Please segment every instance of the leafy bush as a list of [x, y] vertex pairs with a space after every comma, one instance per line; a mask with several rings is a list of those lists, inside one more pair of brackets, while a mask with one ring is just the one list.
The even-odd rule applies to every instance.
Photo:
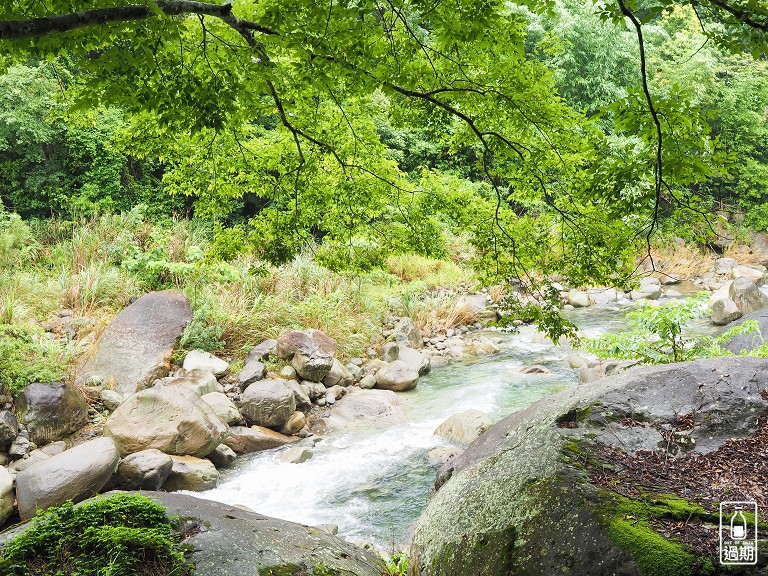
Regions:
[[403, 551], [401, 552], [392, 554], [390, 557], [384, 557], [385, 567], [385, 576], [407, 576], [410, 557], [407, 551]]
[[193, 574], [193, 567], [178, 549], [176, 533], [162, 506], [143, 496], [124, 494], [99, 499], [76, 507], [70, 502], [47, 511], [39, 511], [30, 526], [6, 544], [0, 556], [0, 573], [10, 576], [146, 576], [164, 575], [185, 576]]
[[61, 356], [64, 350], [57, 350], [57, 345], [53, 343], [46, 344], [42, 342], [41, 335], [32, 333], [23, 327], [16, 325], [0, 324], [0, 385], [13, 394], [27, 385], [34, 382], [47, 382], [58, 381], [64, 378], [65, 373]]

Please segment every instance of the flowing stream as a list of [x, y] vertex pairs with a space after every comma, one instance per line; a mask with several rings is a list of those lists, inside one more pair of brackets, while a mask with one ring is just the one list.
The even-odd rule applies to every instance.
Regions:
[[[314, 446], [312, 459], [300, 464], [282, 463], [277, 458], [278, 450], [239, 457], [234, 467], [224, 472], [218, 487], [199, 495], [225, 503], [244, 505], [262, 514], [311, 525], [323, 523], [338, 524], [340, 536], [353, 542], [369, 542], [382, 549], [391, 549], [401, 541], [405, 530], [423, 511], [432, 492], [436, 469], [427, 462], [427, 452], [446, 443], [433, 435], [434, 430], [452, 414], [471, 408], [485, 411], [496, 421], [548, 395], [578, 384], [578, 372], [570, 368], [566, 358], [573, 350], [567, 346], [555, 346], [529, 327], [524, 327], [518, 335], [489, 330], [490, 337], [499, 339], [500, 353], [486, 357], [456, 360], [435, 369], [420, 380], [415, 390], [402, 394], [407, 400], [408, 424], [383, 429], [374, 428], [332, 432]], [[594, 307], [573, 311], [568, 315], [586, 337], [626, 328], [625, 314], [631, 304], [627, 302], [611, 306]], [[523, 375], [520, 369], [533, 364], [544, 365], [552, 375]]]

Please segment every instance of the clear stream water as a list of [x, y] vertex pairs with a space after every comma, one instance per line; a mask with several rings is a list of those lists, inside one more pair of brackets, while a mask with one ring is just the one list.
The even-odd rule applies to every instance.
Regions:
[[[408, 425], [333, 432], [315, 445], [312, 459], [300, 464], [283, 463], [278, 460], [279, 449], [238, 458], [234, 467], [224, 472], [218, 487], [199, 496], [233, 505], [240, 504], [266, 515], [311, 525], [323, 523], [338, 524], [340, 536], [353, 542], [370, 542], [382, 549], [390, 549], [401, 542], [405, 530], [424, 509], [432, 492], [436, 469], [427, 462], [427, 452], [445, 442], [433, 435], [434, 430], [452, 414], [472, 408], [486, 412], [496, 421], [546, 396], [578, 384], [578, 374], [565, 359], [573, 350], [567, 346], [555, 346], [527, 326], [517, 335], [490, 330], [489, 336], [502, 339], [500, 353], [490, 356], [452, 361], [421, 378], [415, 390], [401, 394], [407, 401]], [[569, 315], [586, 337], [624, 329], [629, 302], [571, 311]], [[539, 363], [551, 369], [552, 375], [522, 375], [519, 369]]]

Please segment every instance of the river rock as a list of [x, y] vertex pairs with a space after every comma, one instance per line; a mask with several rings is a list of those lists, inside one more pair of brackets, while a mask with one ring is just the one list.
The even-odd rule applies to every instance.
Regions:
[[530, 375], [549, 375], [553, 373], [547, 368], [543, 366], [539, 365], [531, 365], [533, 366], [524, 367], [519, 371], [523, 374]]
[[2, 527], [8, 519], [15, 511], [14, 504], [15, 499], [13, 490], [14, 480], [13, 478], [6, 468], [0, 466], [0, 527]]
[[483, 294], [469, 294], [461, 296], [458, 302], [459, 306], [465, 309], [480, 322], [485, 323], [489, 321], [495, 321], [497, 318], [496, 310], [492, 308], [487, 295]]
[[99, 438], [84, 443], [37, 463], [18, 473], [16, 477], [16, 490], [19, 513], [23, 521], [31, 518], [37, 510], [59, 505], [70, 499], [77, 502], [95, 495], [107, 482], [117, 469], [120, 459], [118, 449], [111, 438]]
[[323, 379], [323, 384], [327, 387], [338, 385], [345, 387], [351, 385], [354, 381], [354, 379], [349, 371], [339, 360], [334, 358], [332, 366], [330, 370]]
[[11, 410], [0, 411], [0, 450], [3, 450], [11, 444], [18, 434], [19, 428], [17, 418]]
[[182, 386], [194, 392], [199, 396], [214, 392], [220, 391], [220, 386], [214, 374], [210, 370], [199, 368], [195, 368], [190, 370], [182, 370], [176, 377], [161, 379], [158, 383], [167, 386]]
[[764, 343], [764, 338], [768, 338], [768, 308], [765, 308], [751, 314], [744, 316], [721, 329], [714, 336], [720, 336], [724, 332], [745, 322], [752, 320], [756, 322], [758, 327], [757, 331], [744, 334], [733, 337], [730, 341], [721, 346], [726, 349], [735, 354], [739, 354], [745, 352], [750, 352]]
[[277, 345], [277, 341], [273, 339], [268, 339], [253, 348], [248, 355], [245, 360], [246, 365], [252, 361], [262, 361], [267, 359], [276, 352]]
[[80, 392], [73, 386], [60, 382], [53, 383], [31, 383], [15, 396], [15, 403], [20, 422], [25, 425], [29, 433], [29, 438], [38, 445], [58, 440], [71, 434], [83, 427], [88, 421], [88, 406]]
[[571, 289], [566, 295], [566, 302], [575, 308], [586, 307], [590, 306], [590, 299], [588, 293], [584, 291], [575, 289]]
[[[669, 476], [678, 464], [713, 454], [732, 440], [748, 438], [756, 431], [757, 417], [768, 405], [762, 394], [768, 387], [768, 360], [753, 358], [718, 358], [632, 370], [552, 395], [494, 425], [439, 471], [436, 493], [416, 524], [411, 550], [413, 573], [434, 576], [489, 576], [519, 574], [546, 576], [563, 573], [596, 576], [656, 574], [701, 574], [696, 566], [718, 564], [707, 549], [690, 552], [675, 536], [652, 520], [668, 506], [683, 507], [679, 521], [693, 520], [688, 510], [701, 510], [700, 503], [713, 509], [705, 499], [727, 499], [732, 483], [712, 486], [709, 470], [696, 477], [697, 463], [680, 477], [679, 488], [662, 487], [654, 473]], [[620, 464], [603, 467], [607, 453], [618, 459], [630, 459], [636, 450], [650, 447], [645, 429], [670, 431], [668, 440], [658, 435], [652, 452], [643, 453], [642, 480], [625, 473]], [[665, 563], [658, 571], [656, 542], [663, 542]], [[680, 426], [681, 418], [694, 418], [693, 428]], [[729, 474], [752, 473], [737, 465]], [[699, 496], [701, 486], [705, 486], [708, 496]]]
[[168, 454], [204, 456], [214, 449], [228, 434], [228, 426], [196, 393], [181, 386], [164, 386], [141, 391], [127, 398], [107, 420], [104, 426], [104, 435], [114, 438], [123, 456], [151, 448], [160, 450]]
[[403, 410], [404, 402], [397, 394], [388, 390], [359, 390], [353, 388], [348, 394], [336, 402], [326, 423], [329, 428], [347, 428], [351, 426], [363, 426], [371, 428], [383, 428], [407, 423], [407, 419]]
[[320, 399], [324, 398], [326, 394], [326, 388], [323, 384], [315, 382], [305, 381], [301, 384], [302, 389], [311, 400], [316, 402]]
[[296, 409], [296, 401], [293, 393], [286, 385], [286, 381], [282, 379], [267, 379], [252, 383], [242, 395], [239, 405], [240, 411], [250, 423], [260, 426], [269, 427], [278, 427], [286, 423]]
[[710, 318], [713, 324], [723, 326], [741, 317], [742, 313], [734, 301], [729, 298], [716, 300], [711, 306]]
[[171, 355], [176, 344], [191, 319], [191, 310], [187, 297], [175, 289], [147, 294], [140, 298], [120, 312], [106, 328], [97, 342], [95, 351], [78, 370], [76, 380], [77, 384], [86, 384], [90, 378], [98, 378], [120, 393], [126, 395], [151, 386], [153, 381], [168, 374]]
[[209, 490], [215, 488], [218, 482], [219, 474], [212, 462], [206, 459], [198, 458], [190, 456], [172, 456], [173, 463], [172, 468], [163, 486], [163, 490], [170, 491], [186, 490], [193, 491], [200, 491]]
[[371, 389], [375, 387], [376, 383], [376, 379], [374, 375], [369, 374], [360, 379], [359, 386], [362, 389]]
[[396, 391], [407, 391], [415, 388], [419, 377], [418, 371], [403, 361], [397, 360], [383, 367], [376, 372], [376, 386], [382, 389]]
[[219, 392], [212, 392], [201, 396], [202, 400], [209, 404], [216, 415], [223, 421], [230, 425], [234, 425], [240, 423], [243, 418], [237, 408], [226, 394]]
[[442, 466], [453, 458], [454, 458], [462, 452], [462, 449], [456, 447], [444, 446], [439, 446], [429, 451], [427, 455], [427, 460], [431, 466]]
[[494, 424], [491, 418], [484, 412], [474, 409], [469, 409], [453, 415], [444, 422], [435, 430], [434, 434], [456, 443], [462, 445], [468, 445]]
[[191, 561], [195, 566], [195, 573], [206, 576], [244, 576], [248, 575], [295, 576], [301, 575], [378, 576], [385, 573], [383, 562], [378, 556], [314, 528], [267, 517], [245, 509], [178, 493], [146, 492], [142, 494], [166, 506], [169, 515], [183, 518], [192, 525], [205, 526], [204, 530], [193, 531], [184, 541], [189, 547]]
[[616, 302], [619, 298], [619, 293], [617, 289], [612, 287], [610, 288], [593, 288], [588, 290], [589, 300], [597, 305], [604, 305]]
[[303, 412], [299, 411], [295, 411], [287, 421], [280, 427], [279, 432], [289, 436], [297, 433], [306, 426], [306, 418]]
[[716, 274], [728, 274], [738, 265], [738, 261], [736, 259], [723, 257], [716, 260], [714, 266], [714, 270]]
[[229, 369], [229, 363], [206, 351], [200, 350], [191, 350], [185, 357], [182, 365], [183, 369], [189, 371], [198, 369], [210, 372], [218, 378], [226, 374]]
[[230, 434], [223, 443], [239, 454], [251, 453], [279, 447], [289, 443], [298, 441], [299, 437], [288, 436], [260, 426], [245, 427], [241, 426], [235, 426], [230, 429]]
[[312, 458], [313, 454], [311, 450], [305, 447], [299, 446], [295, 446], [290, 448], [286, 451], [280, 454], [278, 458], [281, 462], [298, 464], [306, 461]]
[[224, 444], [219, 444], [206, 458], [214, 464], [216, 468], [226, 468], [232, 465], [237, 458], [237, 454], [230, 448]]
[[238, 382], [241, 390], [245, 390], [248, 386], [254, 382], [264, 379], [266, 372], [266, 367], [260, 360], [253, 359], [246, 363], [238, 376]]
[[401, 346], [399, 348], [397, 359], [404, 362], [417, 372], [419, 376], [423, 376], [430, 372], [431, 368], [431, 360], [428, 355], [413, 348]]
[[279, 373], [280, 377], [286, 380], [293, 380], [298, 378], [298, 374], [296, 370], [293, 366], [289, 365], [282, 368]]
[[286, 387], [293, 393], [297, 410], [307, 410], [311, 408], [312, 404], [311, 399], [305, 387], [300, 384], [295, 380], [286, 380], [285, 383]]
[[423, 346], [423, 338], [421, 333], [411, 318], [405, 317], [399, 320], [395, 325], [391, 337], [394, 341], [402, 345], [408, 346], [412, 348], [421, 349]]
[[128, 455], [119, 464], [115, 478], [116, 486], [124, 490], [156, 490], [160, 489], [171, 471], [173, 464], [172, 457], [156, 449], [148, 449]]
[[388, 363], [394, 361], [398, 359], [400, 345], [396, 342], [386, 342], [381, 348], [379, 352], [379, 358], [383, 361]]
[[116, 391], [107, 389], [102, 389], [100, 392], [100, 399], [104, 408], [111, 412], [115, 410], [124, 400], [124, 396]]
[[768, 307], [768, 298], [756, 285], [751, 279], [745, 276], [741, 276], [733, 281], [729, 289], [730, 298], [735, 303], [742, 315], [747, 315], [764, 308]]
[[734, 279], [738, 279], [742, 277], [746, 277], [754, 283], [760, 286], [764, 281], [765, 273], [753, 267], [744, 265], [734, 266], [731, 273]]
[[337, 342], [319, 330], [310, 329], [303, 331], [289, 331], [280, 336], [277, 343], [277, 356], [281, 359], [290, 360], [299, 375], [304, 379], [320, 383], [333, 366], [333, 357], [337, 348]]

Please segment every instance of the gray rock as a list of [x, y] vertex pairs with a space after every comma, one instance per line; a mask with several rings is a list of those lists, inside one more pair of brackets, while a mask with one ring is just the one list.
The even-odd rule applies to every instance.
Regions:
[[257, 426], [249, 427], [235, 426], [230, 429], [230, 435], [224, 440], [224, 444], [239, 454], [249, 453], [266, 450], [279, 447], [290, 443], [297, 442], [300, 438], [285, 435], [266, 428]]
[[579, 290], [573, 289], [567, 293], [566, 297], [567, 303], [576, 308], [587, 307], [591, 304], [589, 296], [587, 292]]
[[[431, 369], [431, 359], [427, 354], [423, 353], [416, 349], [404, 346], [400, 346], [399, 349], [397, 359], [403, 361], [418, 372], [419, 376], [425, 376]], [[498, 348], [494, 346], [496, 352], [498, 352]]]
[[306, 389], [295, 380], [287, 380], [285, 384], [287, 388], [293, 392], [296, 404], [296, 408], [299, 410], [306, 410], [310, 409], [312, 405], [310, 397]]
[[315, 382], [304, 381], [301, 385], [306, 394], [312, 401], [316, 401], [320, 399], [325, 397], [326, 392], [326, 388], [323, 384]]
[[[756, 418], [768, 405], [760, 393], [768, 387], [768, 360], [749, 358], [719, 358], [633, 370], [550, 396], [494, 425], [439, 471], [436, 493], [417, 523], [411, 549], [413, 570], [428, 567], [430, 576], [467, 576], [509, 574], [540, 576], [564, 573], [598, 576], [639, 576], [638, 557], [611, 537], [606, 527], [621, 522], [637, 524], [642, 518], [626, 519], [612, 492], [590, 480], [582, 462], [595, 457], [599, 463], [601, 441], [611, 450], [653, 448], [671, 461], [717, 450], [732, 438], [746, 438], [756, 431]], [[696, 414], [693, 429], [671, 434], [661, 453], [656, 433], [635, 428], [678, 430], [679, 417]], [[670, 556], [681, 563], [677, 571], [696, 573], [693, 563], [701, 560], [692, 554]], [[682, 500], [695, 499], [695, 494], [679, 492], [672, 495]], [[638, 497], [637, 510], [654, 501], [651, 494], [648, 500]], [[648, 467], [647, 486], [654, 486], [654, 468]], [[667, 533], [658, 537], [675, 542]], [[647, 554], [649, 549], [640, 547], [640, 554]]]
[[731, 272], [738, 264], [738, 260], [731, 258], [719, 258], [715, 261], [714, 270], [716, 274], [727, 274]]
[[746, 277], [757, 285], [763, 284], [765, 277], [765, 273], [762, 271], [752, 266], [736, 266], [732, 269], [731, 274], [735, 280], [744, 277]]
[[711, 307], [710, 319], [713, 324], [722, 326], [728, 324], [741, 317], [742, 313], [734, 301], [729, 298], [715, 300]]
[[363, 378], [364, 374], [360, 366], [351, 362], [345, 365], [345, 366], [351, 375], [354, 382], [358, 382]]
[[120, 459], [118, 450], [114, 442], [108, 438], [99, 438], [82, 444], [39, 462], [20, 472], [16, 477], [16, 490], [19, 513], [23, 521], [31, 518], [37, 510], [59, 505], [70, 499], [77, 502], [95, 495], [107, 482], [117, 469]]
[[358, 386], [362, 389], [371, 389], [375, 387], [376, 383], [376, 379], [374, 375], [367, 374], [360, 381]]
[[682, 279], [678, 274], [671, 273], [667, 274], [663, 274], [660, 279], [661, 285], [673, 285], [680, 284]]
[[396, 342], [386, 342], [382, 347], [379, 352], [379, 358], [383, 361], [389, 363], [394, 361], [398, 359], [399, 355], [399, 351], [400, 345]]
[[756, 322], [758, 326], [758, 330], [753, 332], [736, 336], [722, 346], [734, 354], [751, 351], [764, 343], [764, 337], [768, 335], [768, 308], [766, 308], [745, 316], [737, 320], [726, 326], [714, 335], [719, 337], [724, 332], [745, 322], [752, 320]]
[[13, 478], [6, 468], [0, 466], [0, 527], [2, 527], [15, 510], [14, 503], [15, 499], [13, 490], [14, 480]]
[[239, 410], [248, 421], [253, 424], [266, 427], [274, 427], [281, 426], [286, 423], [296, 409], [296, 401], [293, 393], [286, 385], [286, 381], [281, 379], [266, 379], [251, 384], [242, 395], [239, 405]]
[[248, 355], [245, 360], [246, 365], [252, 361], [261, 361], [269, 358], [269, 356], [275, 353], [277, 345], [277, 341], [273, 339], [268, 339], [253, 348]]
[[290, 360], [298, 375], [305, 379], [320, 383], [333, 366], [333, 359], [337, 346], [336, 341], [318, 330], [310, 329], [305, 331], [290, 331], [283, 334], [279, 337], [277, 345], [277, 356], [282, 359]]
[[19, 431], [18, 423], [15, 415], [9, 410], [0, 411], [0, 449], [4, 448], [10, 445], [16, 437]]
[[211, 371], [201, 368], [195, 368], [190, 370], [182, 370], [175, 377], [162, 379], [162, 385], [169, 386], [181, 386], [193, 391], [199, 396], [218, 391], [221, 389], [215, 376]]
[[451, 416], [436, 429], [434, 434], [455, 443], [462, 445], [468, 445], [494, 424], [487, 414], [481, 411], [473, 409], [469, 409], [458, 413]]
[[306, 426], [306, 417], [301, 411], [295, 411], [287, 421], [280, 427], [279, 432], [289, 436], [297, 433]]
[[156, 490], [160, 489], [171, 471], [173, 464], [172, 457], [156, 449], [148, 449], [126, 456], [119, 464], [115, 478], [116, 486], [121, 489], [128, 490]]
[[740, 276], [731, 283], [729, 290], [730, 299], [735, 303], [742, 315], [747, 315], [762, 309], [768, 307], [768, 298], [756, 285], [752, 280], [745, 276]]
[[102, 403], [105, 408], [111, 412], [117, 409], [117, 408], [124, 400], [124, 396], [116, 391], [107, 389], [100, 390], [100, 398]]
[[619, 292], [614, 288], [593, 288], [588, 290], [589, 300], [597, 305], [604, 305], [615, 302], [619, 299]]
[[30, 467], [36, 463], [50, 458], [50, 456], [41, 450], [37, 449], [32, 451], [22, 459], [17, 460], [10, 464], [9, 469], [13, 473], [22, 471]]
[[297, 379], [298, 376], [296, 370], [293, 366], [288, 365], [283, 367], [280, 371], [280, 377], [287, 380]]
[[429, 451], [427, 455], [427, 459], [430, 465], [435, 466], [442, 466], [457, 456], [462, 453], [462, 449], [455, 447], [439, 446]]
[[88, 406], [80, 392], [73, 386], [60, 382], [46, 384], [42, 383], [31, 383], [15, 396], [16, 407], [20, 422], [25, 425], [29, 433], [29, 438], [38, 445], [61, 439], [73, 433], [83, 427], [88, 421]]
[[323, 384], [327, 387], [338, 385], [345, 387], [351, 385], [354, 381], [351, 373], [347, 369], [339, 360], [334, 358], [332, 366], [330, 370], [323, 379]]
[[104, 426], [104, 435], [112, 437], [117, 444], [122, 455], [129, 454], [152, 448], [160, 450], [168, 454], [205, 456], [221, 442], [228, 432], [228, 425], [218, 417], [209, 404], [205, 402], [194, 392], [181, 386], [164, 386], [141, 391], [128, 397], [107, 420]]
[[91, 376], [96, 376], [122, 394], [131, 394], [141, 389], [151, 386], [155, 379], [168, 375], [169, 359], [178, 340], [191, 319], [191, 311], [188, 298], [178, 291], [169, 290], [145, 295], [119, 313], [103, 332], [96, 345], [96, 350], [79, 369], [76, 378], [77, 384], [85, 384]]
[[487, 297], [485, 294], [471, 294], [461, 296], [458, 302], [463, 307], [472, 315], [483, 323], [487, 323], [489, 321], [495, 321], [497, 318], [496, 310], [491, 307]]
[[201, 350], [193, 350], [186, 355], [182, 366], [184, 370], [190, 371], [199, 369], [210, 372], [217, 378], [226, 374], [229, 369], [229, 363], [208, 352]]
[[416, 387], [419, 376], [418, 371], [413, 368], [402, 360], [397, 360], [379, 369], [376, 373], [376, 386], [382, 389], [396, 391], [407, 391]]
[[218, 468], [225, 468], [231, 466], [236, 459], [237, 455], [233, 450], [224, 444], [220, 444], [206, 457]]
[[22, 430], [13, 441], [8, 451], [8, 454], [13, 457], [23, 457], [30, 449], [31, 444], [27, 430]]
[[323, 524], [319, 524], [314, 526], [315, 529], [321, 530], [327, 534], [334, 535], [338, 534], [338, 525], [334, 524], [325, 523]]
[[519, 371], [523, 374], [530, 375], [549, 375], [553, 373], [547, 368], [543, 366], [539, 365], [531, 365], [533, 366], [524, 367]]
[[403, 345], [418, 349], [423, 348], [423, 338], [421, 333], [414, 323], [411, 318], [405, 317], [402, 318], [395, 324], [391, 338], [396, 342]]
[[163, 486], [163, 490], [170, 491], [186, 490], [193, 491], [202, 491], [215, 488], [219, 479], [219, 474], [212, 462], [208, 460], [189, 456], [172, 456], [173, 464], [172, 468]]
[[336, 402], [330, 416], [326, 419], [326, 423], [329, 428], [347, 428], [357, 426], [363, 426], [371, 428], [383, 428], [406, 423], [407, 419], [403, 410], [404, 402], [398, 395], [391, 391], [385, 390], [357, 390], [353, 388], [351, 392]]
[[201, 396], [202, 400], [211, 406], [214, 413], [223, 421], [230, 425], [238, 424], [242, 420], [242, 416], [234, 404], [226, 394], [218, 392], [212, 392]]
[[255, 359], [246, 363], [238, 376], [238, 380], [241, 390], [244, 390], [253, 382], [264, 379], [266, 372], [266, 366], [260, 361]]
[[290, 448], [286, 451], [280, 454], [278, 458], [281, 462], [298, 464], [306, 461], [312, 458], [313, 454], [311, 450], [305, 447], [295, 446]]
[[143, 494], [166, 506], [169, 515], [184, 518], [193, 525], [203, 526], [207, 529], [195, 531], [184, 540], [191, 551], [190, 559], [195, 565], [195, 573], [206, 576], [226, 576], [265, 575], [332, 574], [342, 576], [380, 576], [385, 572], [382, 561], [376, 554], [367, 552], [355, 546], [317, 529], [260, 515], [242, 508], [201, 499], [185, 494], [156, 492]]

